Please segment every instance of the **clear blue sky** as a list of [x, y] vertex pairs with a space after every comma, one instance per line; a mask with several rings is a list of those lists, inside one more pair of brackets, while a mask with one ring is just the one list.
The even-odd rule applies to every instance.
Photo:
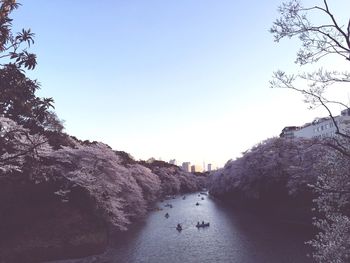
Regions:
[[[260, 1], [204, 0], [59, 0], [21, 0], [22, 5], [13, 15], [15, 28], [30, 27], [36, 34], [35, 45], [30, 49], [38, 55], [38, 68], [29, 74], [43, 84], [39, 95], [54, 97], [57, 115], [65, 121], [66, 132], [79, 138], [102, 141], [119, 150], [127, 151], [137, 159], [160, 158], [167, 161], [175, 157], [179, 162], [186, 161], [200, 164], [204, 161], [220, 166], [263, 139], [278, 135], [284, 126], [303, 124], [321, 113], [307, 111], [301, 96], [290, 91], [270, 89], [268, 83], [274, 69], [295, 70], [299, 68], [293, 64], [298, 41], [285, 41], [277, 45], [268, 31], [274, 20], [278, 15], [276, 10], [281, 0]], [[331, 0], [331, 5], [338, 11], [350, 10], [350, 0]]]

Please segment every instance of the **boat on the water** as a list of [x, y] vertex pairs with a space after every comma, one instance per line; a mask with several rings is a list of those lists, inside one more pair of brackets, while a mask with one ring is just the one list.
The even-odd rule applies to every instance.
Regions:
[[182, 232], [182, 228], [181, 224], [178, 224], [176, 228], [176, 230], [180, 232], [181, 230]]
[[209, 221], [208, 223], [200, 223], [202, 224], [198, 223], [197, 223], [196, 227], [198, 228], [209, 227], [210, 225]]

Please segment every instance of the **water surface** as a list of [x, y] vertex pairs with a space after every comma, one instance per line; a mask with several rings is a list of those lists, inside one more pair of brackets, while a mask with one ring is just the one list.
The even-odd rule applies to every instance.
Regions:
[[[169, 199], [157, 205], [163, 210], [150, 213], [144, 223], [136, 225], [119, 240], [113, 241], [111, 247], [102, 255], [76, 260], [58, 261], [68, 263], [115, 263], [119, 262], [138, 263], [144, 262], [159, 263], [225, 262], [250, 263], [293, 263], [313, 262], [305, 255], [310, 252], [303, 243], [311, 237], [310, 233], [303, 228], [260, 218], [256, 215], [241, 211], [234, 211], [213, 200], [207, 196], [196, 194], [187, 195], [184, 201], [181, 195], [175, 199]], [[210, 222], [210, 227], [198, 229], [195, 226], [198, 221]], [[178, 223], [182, 223], [183, 229], [180, 233], [175, 229]], [[164, 216], [167, 211], [170, 215], [169, 219]], [[165, 206], [167, 203], [172, 204], [173, 208]], [[200, 206], [195, 206], [197, 201]]]

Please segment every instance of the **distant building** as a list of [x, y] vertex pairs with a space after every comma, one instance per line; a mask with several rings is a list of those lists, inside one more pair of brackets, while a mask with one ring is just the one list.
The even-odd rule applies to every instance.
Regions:
[[209, 163], [207, 166], [207, 170], [208, 172], [212, 171], [212, 164]]
[[191, 163], [189, 162], [183, 162], [182, 164], [182, 168], [184, 171], [191, 172]]
[[202, 172], [203, 170], [201, 166], [197, 165], [192, 165], [191, 168], [191, 172], [193, 173], [198, 172]]
[[192, 165], [191, 168], [191, 173], [197, 172], [195, 170], [195, 165]]
[[292, 126], [285, 127], [281, 132], [280, 137], [289, 138], [291, 139], [296, 137], [307, 138], [318, 138], [331, 137], [335, 136], [336, 131], [336, 127], [334, 123], [335, 122], [339, 129], [339, 131], [344, 133], [350, 130], [350, 110], [346, 109], [341, 112], [341, 115], [334, 117], [334, 122], [331, 117], [319, 118], [315, 119], [312, 123], [307, 123], [300, 127]]
[[169, 162], [170, 164], [177, 165], [176, 159], [171, 159]]
[[294, 126], [288, 126], [284, 128], [283, 127], [282, 133], [281, 131], [280, 137], [288, 138], [290, 139], [295, 137], [294, 132], [300, 129], [300, 127]]

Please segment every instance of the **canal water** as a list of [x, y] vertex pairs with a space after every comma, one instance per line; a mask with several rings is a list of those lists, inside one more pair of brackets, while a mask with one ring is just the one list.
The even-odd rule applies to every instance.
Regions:
[[[284, 224], [260, 218], [256, 215], [245, 212], [231, 210], [206, 195], [197, 193], [188, 195], [184, 200], [182, 196], [161, 202], [157, 205], [162, 210], [151, 212], [144, 222], [135, 226], [123, 237], [112, 242], [111, 246], [104, 254], [83, 259], [59, 261], [61, 263], [138, 263], [142, 262], [159, 263], [206, 263], [220, 262], [245, 263], [296, 263], [313, 262], [306, 254], [310, 252], [304, 242], [311, 238], [310, 232], [299, 226]], [[210, 222], [210, 227], [196, 229], [195, 225], [198, 221]], [[179, 222], [184, 229], [180, 232], [175, 229]], [[165, 217], [165, 213], [169, 213], [169, 218]], [[172, 204], [172, 209], [168, 204]]]

